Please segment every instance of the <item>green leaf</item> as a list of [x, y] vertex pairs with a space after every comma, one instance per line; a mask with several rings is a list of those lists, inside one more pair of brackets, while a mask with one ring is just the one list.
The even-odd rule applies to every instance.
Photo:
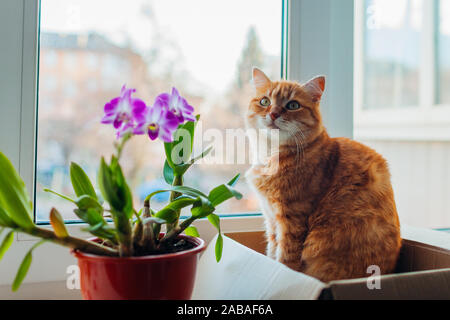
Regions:
[[174, 186], [176, 187], [172, 187], [170, 191], [174, 191], [180, 193], [193, 197], [200, 197], [207, 198], [207, 196], [202, 192], [194, 188], [186, 186]]
[[89, 208], [86, 212], [87, 223], [91, 225], [95, 225], [99, 223], [102, 223], [103, 225], [107, 225], [107, 223], [104, 219], [103, 215], [102, 214], [98, 209], [93, 208]]
[[[179, 128], [178, 130], [185, 130], [188, 132], [190, 140], [189, 143], [189, 153], [180, 155], [185, 159], [186, 162], [190, 157], [192, 153], [195, 133], [195, 129], [197, 124], [197, 120], [196, 122], [188, 121]], [[176, 132], [175, 135], [176, 137]]]
[[198, 156], [190, 160], [189, 163], [183, 165], [179, 165], [175, 167], [175, 170], [174, 170], [177, 175], [180, 176], [184, 175], [191, 166], [199, 160], [204, 158], [207, 155], [213, 150], [213, 147], [211, 146]]
[[227, 185], [232, 186], [230, 187], [234, 187], [240, 178], [241, 174], [237, 174], [234, 178], [227, 183]]
[[70, 168], [70, 176], [73, 188], [78, 198], [84, 195], [88, 195], [97, 200], [97, 195], [93, 186], [88, 176], [78, 164], [72, 162]]
[[65, 224], [64, 220], [58, 211], [54, 208], [53, 208], [50, 213], [50, 222], [54, 231], [56, 236], [59, 238], [65, 238], [69, 236], [69, 234], [65, 226]]
[[167, 224], [171, 224], [177, 221], [178, 217], [177, 211], [174, 210], [169, 208], [164, 208], [157, 212], [156, 217], [160, 219], [163, 219]]
[[[181, 152], [180, 156], [184, 159], [183, 163], [178, 163], [178, 165], [183, 165], [189, 158], [192, 152], [196, 126], [200, 118], [199, 114], [194, 122], [189, 121], [179, 126], [177, 130], [174, 134], [174, 141], [170, 143], [165, 143], [164, 145], [167, 161], [169, 165], [172, 169], [177, 170], [177, 164], [175, 164], [172, 158], [173, 149], [181, 143], [183, 143], [182, 139], [183, 135], [182, 135], [177, 138], [181, 130], [187, 130], [190, 137], [190, 144], [189, 153], [185, 154]], [[181, 149], [184, 150], [184, 148]]]
[[30, 229], [34, 228], [34, 224], [32, 218], [33, 213], [32, 208], [32, 203], [28, 195], [25, 184], [12, 164], [4, 154], [0, 152], [0, 205], [5, 211], [11, 215], [10, 218], [19, 226], [24, 229]]
[[178, 176], [183, 176], [186, 172], [191, 166], [191, 164], [190, 163], [186, 164], [176, 165], [174, 170], [174, 174], [176, 174]]
[[88, 195], [84, 195], [80, 197], [79, 197], [75, 202], [79, 209], [82, 210], [94, 209], [100, 211], [101, 213], [103, 212], [103, 208], [101, 204], [94, 198]]
[[97, 223], [99, 224], [93, 225], [83, 229], [83, 231], [85, 231], [93, 233], [98, 231], [103, 227], [103, 223], [101, 222]]
[[172, 143], [164, 143], [164, 147], [166, 156], [166, 160], [168, 164], [172, 169], [175, 168], [175, 165], [173, 161], [172, 160], [172, 150], [174, 146], [174, 144]]
[[61, 198], [70, 202], [75, 203], [75, 200], [74, 200], [69, 197], [59, 193], [50, 189], [45, 188], [43, 191], [49, 193], [51, 193]]
[[208, 216], [208, 219], [213, 226], [219, 231], [219, 233], [221, 232], [220, 223], [220, 217], [215, 214], [210, 214], [212, 215]]
[[87, 212], [85, 210], [75, 209], [74, 208], [74, 212], [78, 218], [80, 218], [82, 221], [87, 222]]
[[219, 263], [222, 257], [223, 247], [223, 238], [221, 234], [219, 232], [216, 242], [215, 247], [215, 251], [216, 261]]
[[177, 221], [178, 217], [178, 211], [185, 207], [192, 205], [198, 200], [196, 199], [195, 199], [183, 197], [184, 198], [179, 198], [170, 203], [164, 208], [158, 212], [156, 213], [155, 217], [158, 218], [165, 220], [167, 223], [171, 224]]
[[132, 195], [119, 164], [117, 158], [113, 157], [110, 166], [107, 165], [103, 157], [101, 161], [98, 177], [98, 183], [102, 194], [105, 200], [109, 203], [111, 208], [115, 211], [115, 213], [120, 215], [125, 214], [127, 219], [131, 219], [134, 213], [133, 206]]
[[12, 285], [12, 291], [17, 291], [22, 283], [28, 272], [32, 262], [32, 253], [28, 252], [24, 258], [18, 270], [15, 278]]
[[83, 231], [89, 232], [95, 236], [103, 239], [107, 239], [116, 243], [116, 233], [115, 229], [111, 228], [105, 220], [103, 216], [103, 208], [99, 209], [98, 207], [89, 207], [91, 208], [79, 209], [75, 209], [74, 211], [77, 216], [83, 221], [89, 225], [89, 227], [83, 229]]
[[213, 150], [213, 146], [211, 146], [209, 147], [202, 152], [199, 156], [193, 158], [190, 162], [192, 164], [196, 163], [195, 162], [204, 158]]
[[173, 187], [168, 187], [167, 189], [159, 190], [154, 192], [148, 196], [147, 196], [146, 200], [150, 201], [152, 197], [158, 194], [168, 192], [174, 191], [182, 194], [196, 198], [199, 197], [208, 198], [205, 194], [198, 190], [190, 187], [184, 186], [175, 186]]
[[184, 232], [187, 236], [196, 237], [200, 237], [200, 235], [196, 227], [195, 226], [191, 226], [187, 228], [186, 228]]
[[95, 191], [96, 195], [96, 198], [101, 205], [105, 204], [104, 203], [104, 200], [100, 190], [96, 189]]
[[99, 222], [98, 224], [87, 227], [82, 229], [82, 231], [88, 232], [95, 236], [96, 237], [103, 239], [107, 239], [115, 244], [117, 244], [117, 238], [115, 229], [111, 228], [109, 225], [102, 223], [104, 222]]
[[174, 178], [174, 172], [170, 165], [169, 164], [167, 160], [166, 160], [164, 165], [164, 169], [163, 172], [164, 178], [167, 184], [172, 185]]
[[151, 218], [147, 218], [142, 221], [143, 224], [152, 223], [158, 224], [163, 225], [161, 224], [165, 224], [169, 223], [165, 220], [161, 218], [153, 217], [149, 217]]
[[91, 233], [95, 236], [102, 238], [104, 238], [115, 241], [116, 239], [116, 234], [115, 229], [111, 227], [104, 221], [101, 221], [96, 224], [93, 224], [88, 227], [83, 229], [83, 231], [86, 231]]
[[221, 234], [220, 221], [220, 217], [214, 214], [209, 214], [208, 219], [213, 226], [218, 230], [218, 235], [215, 246], [215, 252], [217, 263], [221, 260], [223, 248], [223, 239]]
[[123, 206], [121, 211], [125, 213], [128, 219], [131, 219], [134, 213], [133, 206], [133, 200], [131, 191], [127, 183], [121, 167], [117, 161], [117, 165], [113, 167], [113, 173], [116, 180], [120, 198], [122, 202]]
[[28, 272], [32, 262], [32, 252], [39, 246], [45, 242], [45, 240], [42, 240], [33, 246], [26, 255], [23, 260], [19, 268], [15, 278], [12, 285], [12, 291], [17, 291], [22, 283]]
[[214, 207], [216, 207], [220, 204], [234, 197], [239, 200], [242, 199], [242, 194], [237, 191], [232, 187], [229, 185], [220, 185], [211, 191], [208, 197]]
[[212, 204], [207, 198], [201, 197], [195, 202], [191, 210], [191, 213], [194, 218], [199, 219], [206, 217], [210, 214], [215, 211], [215, 207]]
[[97, 225], [97, 224], [101, 223], [105, 225], [107, 225], [107, 223], [104, 219], [103, 215], [96, 209], [92, 208], [89, 208], [84, 210], [78, 209], [74, 210], [74, 211], [79, 218], [91, 226]]
[[101, 160], [98, 176], [98, 185], [105, 200], [109, 203], [112, 217], [115, 225], [119, 242], [128, 245], [131, 241], [131, 235], [132, 231], [131, 226], [131, 222], [134, 212], [131, 192], [127, 184], [118, 160], [115, 156], [112, 156], [111, 163], [108, 167], [103, 157]]
[[174, 165], [173, 169], [176, 171], [178, 167], [182, 166], [187, 163], [191, 153], [192, 146], [190, 145], [191, 141], [189, 131], [183, 128], [179, 128], [174, 134], [174, 140], [173, 145], [171, 149], [171, 159]]
[[220, 204], [234, 197], [239, 200], [242, 199], [242, 194], [234, 189], [233, 187], [238, 181], [240, 177], [240, 173], [231, 180], [225, 185], [221, 185], [217, 187], [211, 191], [208, 197], [214, 207], [216, 207]]
[[1, 261], [4, 255], [11, 246], [13, 242], [14, 238], [14, 231], [10, 231], [5, 237], [2, 242], [0, 246], [0, 261]]
[[102, 157], [98, 174], [98, 184], [102, 195], [105, 200], [110, 204], [112, 208], [116, 208], [122, 205], [119, 196], [118, 198], [116, 187], [113, 178], [111, 170]]
[[7, 213], [1, 206], [0, 208], [0, 225], [5, 227], [12, 228], [16, 228], [17, 226]]

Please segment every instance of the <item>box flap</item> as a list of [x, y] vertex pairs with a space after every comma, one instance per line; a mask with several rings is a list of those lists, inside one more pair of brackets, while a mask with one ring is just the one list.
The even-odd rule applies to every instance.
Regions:
[[317, 299], [325, 286], [323, 283], [313, 278], [294, 271], [261, 254], [254, 251], [227, 237], [224, 237], [223, 259], [217, 264], [215, 257], [215, 238], [209, 245], [207, 249], [200, 259], [197, 272], [197, 277], [192, 299], [201, 300], [278, 300], [298, 300]]
[[396, 272], [399, 273], [421, 271], [441, 269], [450, 268], [450, 234], [431, 230], [414, 228], [412, 227], [402, 227], [403, 244]]
[[413, 272], [412, 273], [384, 276], [381, 279], [381, 289], [370, 290], [367, 285], [367, 279], [362, 279], [341, 281], [331, 282], [325, 293], [321, 297], [325, 299], [344, 300], [404, 300], [445, 299], [450, 299], [450, 269], [442, 269], [444, 270], [433, 271]]
[[450, 250], [450, 233], [428, 229], [419, 228], [407, 226], [402, 226], [401, 231], [402, 239], [424, 244], [436, 247], [447, 250]]

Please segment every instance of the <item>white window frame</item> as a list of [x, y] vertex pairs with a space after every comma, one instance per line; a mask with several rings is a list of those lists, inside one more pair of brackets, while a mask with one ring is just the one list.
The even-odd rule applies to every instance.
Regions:
[[[322, 107], [326, 124], [332, 135], [352, 137], [353, 129], [353, 0], [284, 0], [284, 6], [288, 15], [285, 19], [285, 29], [284, 50], [286, 54], [283, 63], [284, 68], [283, 77], [304, 82], [317, 74], [327, 75], [327, 90], [322, 103]], [[39, 0], [2, 0], [0, 4], [0, 41], [2, 48], [0, 55], [0, 148], [12, 161], [26, 183], [30, 193], [33, 194], [35, 164], [37, 83], [39, 12]], [[45, 245], [38, 248], [34, 256], [34, 263], [23, 284], [58, 281], [64, 281], [66, 277], [66, 268], [76, 262], [67, 249], [52, 245]], [[19, 235], [10, 250], [6, 254], [1, 264], [0, 285], [9, 285], [14, 277], [21, 260], [37, 239], [23, 235]], [[223, 233], [260, 231], [264, 230], [263, 217], [259, 216], [231, 217], [222, 219], [222, 229]], [[195, 223], [204, 239], [208, 241], [215, 235], [215, 229], [203, 220]], [[80, 237], [80, 225], [68, 225], [69, 233]]]
[[423, 26], [421, 42], [421, 54], [419, 86], [419, 105], [398, 109], [384, 109], [368, 110], [363, 108], [364, 80], [364, 31], [365, 15], [364, 0], [355, 0], [355, 63], [354, 70], [355, 98], [354, 102], [355, 110], [355, 134], [358, 139], [366, 140], [427, 141], [450, 141], [450, 133], [448, 129], [450, 123], [450, 105], [437, 105], [435, 95], [436, 89], [436, 55], [435, 30], [436, 26], [434, 0], [423, 0]]

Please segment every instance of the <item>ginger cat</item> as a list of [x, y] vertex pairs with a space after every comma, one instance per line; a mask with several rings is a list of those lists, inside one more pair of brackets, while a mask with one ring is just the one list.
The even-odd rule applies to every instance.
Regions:
[[400, 227], [387, 162], [375, 151], [357, 142], [344, 138], [330, 138], [321, 120], [320, 101], [325, 88], [325, 77], [318, 77], [303, 85], [286, 81], [273, 82], [261, 71], [255, 68], [252, 74], [257, 95], [251, 100], [246, 120], [247, 127], [255, 129], [279, 129], [279, 164], [274, 175], [263, 174], [273, 163], [254, 165], [247, 173], [247, 180], [257, 194], [265, 217], [268, 255], [291, 268], [326, 282], [336, 280], [368, 277], [367, 268], [373, 265], [379, 266], [383, 274], [391, 273], [395, 268], [401, 246]]

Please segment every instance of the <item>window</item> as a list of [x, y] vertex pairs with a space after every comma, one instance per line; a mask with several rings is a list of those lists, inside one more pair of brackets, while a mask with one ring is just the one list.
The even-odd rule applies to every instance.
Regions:
[[88, 53], [85, 55], [85, 59], [87, 67], [93, 71], [95, 71], [98, 67], [98, 55], [97, 55], [94, 53]]
[[[93, 35], [86, 33], [75, 40], [70, 35], [87, 23], [89, 10], [84, 10], [82, 6], [87, 0], [47, 1], [9, 0], [0, 2], [0, 31], [1, 43], [7, 43], [0, 52], [0, 150], [8, 156], [19, 170], [31, 194], [34, 186], [35, 144], [36, 137], [39, 156], [36, 173], [38, 193], [43, 184], [70, 194], [71, 188], [64, 189], [68, 166], [52, 166], [53, 160], [57, 164], [65, 162], [66, 154], [58, 141], [72, 136], [76, 138], [70, 142], [76, 145], [87, 139], [85, 135], [79, 137], [76, 133], [99, 125], [96, 119], [75, 129], [66, 125], [71, 117], [76, 120], [91, 108], [97, 111], [112, 94], [116, 94], [123, 82], [133, 85], [133, 79], [102, 78], [102, 57], [111, 51], [95, 52], [97, 68], [91, 69], [81, 53], [76, 59], [75, 76], [69, 79], [76, 85], [77, 91], [76, 97], [82, 96], [87, 99], [73, 108], [73, 102], [62, 93], [45, 97], [42, 79], [38, 74], [50, 74], [51, 70], [58, 81], [55, 90], [63, 92], [67, 81], [61, 81], [60, 70], [65, 69], [65, 60], [55, 47], [54, 64], [51, 68], [45, 63], [46, 43], [52, 48], [51, 41], [60, 40], [55, 34], [64, 36], [63, 43], [76, 51], [77, 46], [84, 48], [93, 39], [101, 43], [104, 33], [102, 28], [114, 28], [109, 25], [98, 27]], [[328, 126], [334, 135], [351, 136], [353, 131], [351, 86], [353, 69], [353, 47], [352, 43], [353, 17], [353, 0], [325, 0], [321, 1], [301, 0], [285, 0], [282, 5], [285, 10], [284, 28], [289, 32], [284, 34], [285, 55], [283, 54], [283, 68], [292, 79], [304, 81], [319, 73], [328, 75], [327, 91], [328, 97], [332, 96], [333, 108], [324, 100], [324, 110]], [[254, 0], [238, 1], [223, 1], [231, 7], [240, 7], [231, 14], [223, 6], [215, 7], [218, 1], [210, 1], [202, 7], [211, 11], [215, 8], [224, 15], [207, 15], [193, 21], [202, 21], [199, 31], [208, 27], [216, 31], [215, 22], [219, 25], [229, 24], [230, 16], [236, 25], [221, 32], [222, 37], [208, 45], [209, 38], [194, 45], [199, 46], [223, 47], [228, 50], [225, 59], [229, 64], [222, 65], [207, 53], [211, 48], [196, 51], [203, 55], [195, 61], [213, 61], [219, 69], [232, 74], [246, 43], [247, 27], [254, 26], [264, 52], [272, 57], [268, 61], [275, 60], [280, 53], [281, 35], [281, 0]], [[66, 266], [73, 264], [73, 258], [65, 249], [50, 245], [39, 247], [39, 269], [32, 268], [24, 282], [66, 281]], [[255, 231], [263, 231], [263, 217], [233, 216], [222, 219], [221, 227], [223, 233]], [[35, 243], [35, 239], [21, 234], [8, 254], [16, 261], [20, 261]], [[165, 48], [164, 59], [151, 66], [155, 73], [161, 74], [171, 66], [169, 62], [179, 58], [176, 51]], [[217, 232], [207, 221], [199, 220], [197, 226], [203, 239], [209, 242]], [[97, 92], [89, 92], [88, 85], [80, 75], [79, 70], [88, 70], [97, 82], [97, 90], [105, 96], [100, 99]], [[94, 16], [110, 15], [123, 1], [111, 0], [99, 10], [95, 10]], [[127, 43], [123, 24], [113, 31], [113, 43]], [[0, 283], [9, 283], [17, 269], [5, 268], [0, 273]], [[136, 9], [136, 1], [129, 1], [120, 12], [128, 20], [130, 10]], [[79, 224], [66, 226], [72, 236], [85, 236]], [[52, 131], [40, 126], [36, 128], [36, 120], [44, 121], [61, 135], [54, 139]], [[159, 88], [138, 88], [141, 94], [153, 95], [150, 89], [156, 92], [168, 89], [162, 84]], [[90, 162], [89, 153], [79, 154], [74, 159], [84, 166]], [[143, 70], [136, 67], [140, 57], [134, 56], [130, 65], [125, 65], [122, 70]], [[45, 10], [49, 2], [60, 14], [49, 17]], [[189, 4], [196, 3], [189, 12], [185, 6], [173, 7], [189, 13], [203, 2], [192, 0]], [[148, 0], [142, 2], [163, 6], [165, 2], [178, 3], [183, 2]], [[40, 146], [47, 135], [51, 138], [46, 153]], [[183, 47], [183, 59], [189, 60], [197, 56], [187, 53], [188, 47]], [[38, 23], [40, 19], [42, 31], [40, 35], [40, 57], [38, 57]], [[35, 194], [42, 207], [51, 203]], [[59, 27], [45, 25], [52, 19], [57, 19]], [[96, 8], [95, 3], [101, 0], [90, 0], [89, 8]], [[275, 67], [272, 76], [279, 77], [279, 67]], [[118, 23], [109, 16], [103, 21]], [[172, 19], [167, 19], [159, 22], [168, 25]], [[48, 212], [44, 213], [40, 221], [45, 222]], [[161, 27], [159, 32], [164, 35], [169, 32]], [[42, 14], [39, 20], [39, 4], [42, 4]], [[230, 51], [234, 42], [240, 48]], [[234, 212], [224, 206], [222, 212]], [[156, 52], [147, 52], [146, 59]], [[264, 62], [263, 69], [268, 70], [269, 66]], [[95, 172], [90, 171], [91, 178], [95, 178]], [[135, 24], [143, 19], [132, 19]], [[215, 76], [207, 82], [214, 83]], [[54, 197], [52, 203], [59, 206]], [[189, 80], [190, 86], [197, 83]], [[219, 102], [224, 97], [217, 95]], [[243, 181], [241, 189], [247, 187]], [[176, 36], [184, 39], [185, 34]], [[230, 168], [233, 174], [237, 168]], [[98, 159], [93, 157], [95, 165]]]
[[443, 105], [450, 105], [450, 30], [450, 0], [440, 0], [436, 2], [439, 16], [439, 20], [436, 24], [438, 27], [438, 54], [437, 52], [438, 59], [437, 63], [438, 79], [437, 95], [436, 95], [438, 104]]
[[365, 4], [366, 16], [364, 42], [364, 108], [371, 109], [413, 107], [419, 105], [419, 74], [421, 54], [421, 43], [423, 0], [400, 0], [396, 1], [384, 0], [367, 0]]
[[49, 67], [53, 67], [57, 64], [58, 56], [55, 51], [50, 50], [45, 54], [45, 58], [44, 63]]
[[448, 195], [450, 191], [450, 110], [449, 106], [450, 78], [450, 0], [356, 0], [355, 38], [355, 138], [374, 148], [389, 161], [398, 210], [402, 223], [420, 227], [445, 228], [450, 226], [450, 201]]
[[[171, 90], [172, 85], [177, 87], [203, 117], [203, 130], [218, 129], [224, 133], [226, 129], [244, 128], [243, 119], [251, 92], [251, 66], [260, 66], [276, 79], [281, 74], [282, 1], [267, 0], [225, 1], [191, 0], [170, 0], [166, 1], [130, 0], [125, 6], [122, 1], [98, 0], [41, 0], [40, 61], [54, 61], [56, 55], [64, 63], [50, 70], [41, 63], [39, 71], [39, 98], [36, 191], [36, 213], [38, 222], [46, 222], [51, 206], [59, 207], [67, 220], [75, 220], [71, 205], [43, 191], [44, 186], [72, 195], [68, 168], [72, 160], [83, 166], [94, 181], [101, 154], [107, 156], [112, 153], [113, 132], [108, 127], [100, 124], [104, 104], [117, 94], [124, 83], [139, 90], [137, 95], [150, 104], [158, 93]], [[146, 137], [135, 137], [125, 151], [123, 165], [136, 196], [136, 207], [152, 191], [165, 185], [162, 175], [163, 149], [161, 144], [148, 142]], [[207, 190], [230, 179], [237, 172], [244, 173], [248, 166], [203, 164], [195, 167], [186, 178], [194, 186]], [[246, 197], [240, 201], [231, 201], [220, 208], [221, 212], [235, 214], [259, 211], [257, 202], [242, 178], [239, 187]], [[56, 79], [62, 90], [47, 90], [50, 79]], [[58, 107], [45, 108], [50, 101]], [[160, 202], [167, 200], [164, 194], [159, 198]]]

